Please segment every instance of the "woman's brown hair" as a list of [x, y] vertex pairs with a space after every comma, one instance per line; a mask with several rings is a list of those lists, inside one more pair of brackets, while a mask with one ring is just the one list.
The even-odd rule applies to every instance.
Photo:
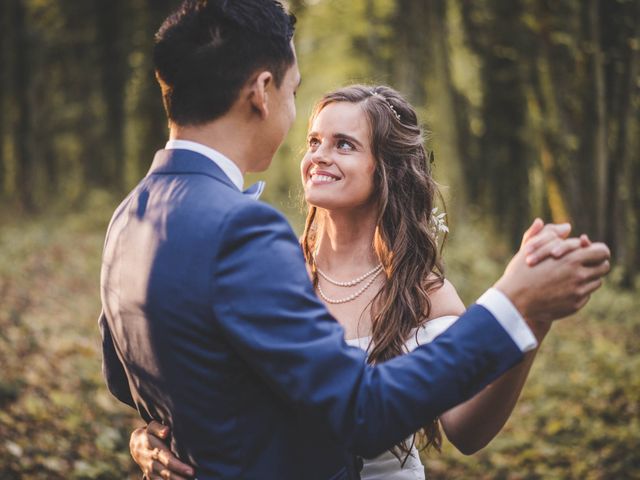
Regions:
[[[414, 109], [397, 91], [385, 86], [372, 87], [361, 85], [352, 85], [327, 94], [316, 104], [310, 119], [310, 125], [320, 111], [330, 103], [345, 102], [359, 105], [367, 118], [371, 137], [371, 147], [376, 163], [374, 178], [374, 194], [377, 199], [379, 211], [373, 246], [386, 274], [386, 282], [371, 303], [372, 336], [368, 360], [371, 364], [383, 362], [404, 353], [404, 344], [414, 331], [426, 323], [431, 307], [428, 293], [444, 284], [443, 266], [438, 252], [437, 227], [432, 220], [432, 210], [439, 191], [430, 173], [430, 164], [424, 145], [424, 136]], [[323, 210], [310, 205], [301, 242], [305, 257], [312, 273], [314, 285], [318, 282], [314, 253], [322, 222]], [[425, 447], [432, 446], [439, 450], [442, 438], [437, 419], [420, 429], [425, 439]], [[400, 459], [399, 450], [408, 455], [411, 447], [402, 441], [393, 452]]]

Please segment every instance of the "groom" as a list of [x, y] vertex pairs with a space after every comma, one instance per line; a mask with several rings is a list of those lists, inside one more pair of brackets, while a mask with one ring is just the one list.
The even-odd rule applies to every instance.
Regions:
[[364, 351], [345, 345], [344, 333], [317, 298], [310, 283], [296, 238], [283, 216], [242, 189], [244, 172], [266, 170], [295, 117], [294, 95], [300, 81], [292, 39], [294, 19], [275, 0], [191, 1], [166, 20], [157, 35], [154, 60], [171, 129], [168, 146], [157, 153], [149, 172], [115, 211], [105, 239], [101, 277], [104, 372], [113, 395], [137, 409], [144, 419], [161, 421], [172, 429], [172, 451], [196, 468], [198, 479], [319, 479], [358, 478], [353, 455], [374, 456], [402, 440], [444, 411], [469, 398], [518, 362], [535, 346], [554, 318], [565, 316], [581, 307], [608, 269], [608, 249], [596, 243], [558, 259], [527, 267], [522, 252], [515, 257], [503, 277], [449, 329], [432, 343], [375, 367], [367, 366]]

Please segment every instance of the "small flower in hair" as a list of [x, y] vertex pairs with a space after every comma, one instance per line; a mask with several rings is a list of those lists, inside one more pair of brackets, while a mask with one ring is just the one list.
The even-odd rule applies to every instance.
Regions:
[[434, 207], [431, 213], [432, 232], [435, 237], [438, 237], [440, 233], [448, 233], [449, 229], [447, 225], [445, 220], [446, 214], [445, 212], [439, 213], [438, 208]]

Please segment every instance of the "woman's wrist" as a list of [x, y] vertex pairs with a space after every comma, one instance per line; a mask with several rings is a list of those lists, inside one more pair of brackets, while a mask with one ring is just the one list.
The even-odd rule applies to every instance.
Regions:
[[536, 339], [539, 345], [542, 342], [548, 333], [551, 327], [553, 322], [549, 320], [532, 320], [528, 322], [528, 325]]

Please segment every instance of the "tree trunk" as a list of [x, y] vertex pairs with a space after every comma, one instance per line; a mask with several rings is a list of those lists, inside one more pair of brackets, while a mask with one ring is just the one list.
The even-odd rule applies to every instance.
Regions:
[[428, 32], [424, 49], [429, 59], [429, 69], [427, 95], [427, 109], [431, 110], [431, 116], [438, 119], [436, 148], [438, 152], [435, 165], [439, 179], [442, 174], [448, 184], [455, 185], [457, 189], [444, 196], [451, 201], [448, 206], [450, 220], [463, 221], [467, 204], [466, 185], [465, 177], [462, 172], [462, 165], [466, 144], [461, 141], [461, 128], [468, 132], [467, 105], [462, 105], [464, 98], [455, 86], [450, 62], [447, 3], [443, 0], [427, 1], [427, 14], [428, 22], [425, 29]]
[[384, 42], [380, 35], [381, 26], [389, 20], [385, 18], [381, 20], [376, 11], [376, 0], [365, 0], [365, 10], [369, 15], [368, 20], [369, 26], [365, 39], [357, 39], [356, 37], [354, 47], [366, 55], [371, 73], [370, 76], [376, 79], [384, 78], [383, 72], [389, 72], [391, 69], [389, 58], [384, 56]]
[[427, 71], [428, 58], [425, 54], [425, 45], [427, 45], [427, 38], [426, 34], [428, 21], [428, 5], [432, 4], [432, 0], [419, 1], [411, 0], [397, 0], [396, 9], [392, 22], [397, 49], [394, 53], [392, 59], [392, 66], [394, 86], [405, 95], [413, 105], [424, 105], [425, 97], [424, 82]]
[[16, 101], [14, 141], [15, 145], [16, 185], [19, 192], [19, 197], [23, 208], [28, 211], [35, 211], [34, 194], [34, 165], [30, 139], [32, 135], [31, 124], [31, 110], [30, 93], [31, 77], [29, 57], [30, 48], [26, 20], [26, 12], [23, 0], [14, 0], [13, 23], [12, 33], [14, 37], [12, 43], [19, 53], [14, 56], [15, 61], [13, 75], [13, 91]]
[[495, 4], [490, 27], [493, 41], [484, 51], [483, 64], [481, 70], [484, 94], [483, 114], [485, 127], [485, 132], [481, 139], [481, 156], [486, 166], [484, 181], [485, 196], [490, 199], [490, 205], [496, 213], [498, 223], [508, 237], [512, 246], [517, 247], [520, 243], [522, 233], [529, 223], [528, 175], [530, 151], [523, 133], [526, 127], [526, 97], [524, 93], [521, 70], [527, 59], [521, 52], [519, 32], [522, 28], [519, 24], [521, 12], [519, 2], [505, 2]]
[[609, 169], [608, 162], [607, 135], [606, 100], [606, 88], [604, 74], [604, 56], [602, 52], [599, 11], [599, 0], [589, 0], [589, 17], [592, 54], [592, 70], [595, 94], [595, 108], [593, 148], [594, 152], [596, 183], [596, 220], [595, 225], [597, 238], [601, 240], [605, 239], [607, 216], [607, 195]]
[[131, 3], [133, 22], [132, 30], [136, 32], [128, 54], [139, 59], [139, 63], [131, 71], [127, 81], [125, 110], [127, 119], [127, 126], [124, 135], [126, 140], [125, 145], [126, 180], [128, 186], [134, 185], [149, 167], [155, 151], [163, 147], [168, 135], [166, 116], [164, 112], [160, 90], [155, 78], [152, 60], [153, 41], [155, 33], [171, 10], [176, 7], [175, 2], [168, 0], [139, 0]]
[[551, 68], [548, 48], [543, 44], [538, 53], [537, 66], [530, 71], [531, 98], [528, 103], [531, 116], [534, 120], [533, 128], [539, 149], [540, 166], [544, 183], [544, 192], [553, 223], [572, 222], [572, 217], [565, 196], [567, 196], [567, 170], [563, 168], [559, 159], [563, 154], [560, 147], [560, 143], [555, 140], [556, 135], [568, 136], [567, 126], [561, 119], [561, 107], [557, 101], [557, 97], [552, 94], [554, 86], [549, 74]]
[[[638, 185], [640, 181], [640, 156], [637, 150], [640, 146], [637, 137], [640, 132], [640, 114], [632, 108], [640, 99], [639, 89], [636, 83], [640, 70], [640, 47], [637, 43], [640, 39], [640, 3], [636, 3], [633, 13], [633, 28], [632, 41], [625, 45], [627, 52], [621, 92], [618, 103], [618, 134], [613, 157], [619, 166], [614, 170], [615, 188], [614, 242], [614, 250], [618, 256], [617, 261], [623, 267], [622, 287], [633, 288], [635, 276], [640, 268], [640, 256], [638, 252], [640, 245], [640, 195]], [[636, 139], [629, 134], [635, 131]]]
[[8, 57], [7, 44], [9, 28], [8, 21], [8, 10], [6, 2], [0, 2], [0, 64], [4, 67], [0, 69], [0, 198], [3, 198], [5, 194], [5, 173], [6, 169], [4, 153], [5, 153], [5, 120], [8, 101], [6, 102], [8, 84], [7, 83], [7, 73]]
[[[145, 101], [147, 114], [146, 118], [147, 126], [146, 133], [143, 144], [146, 151], [151, 158], [141, 166], [146, 171], [156, 150], [163, 148], [168, 138], [168, 123], [164, 109], [159, 85], [156, 80], [153, 63], [151, 60], [151, 46], [149, 50], [146, 80], [147, 84]], [[152, 45], [155, 34], [165, 19], [176, 7], [175, 1], [171, 0], [152, 0], [150, 10], [153, 14], [150, 18], [150, 30], [149, 35], [150, 45]]]
[[97, 0], [96, 6], [97, 34], [98, 43], [101, 49], [98, 61], [101, 68], [102, 92], [106, 110], [105, 127], [105, 133], [103, 141], [104, 151], [104, 157], [96, 157], [100, 165], [92, 165], [91, 171], [93, 183], [102, 184], [120, 189], [124, 189], [124, 92], [127, 75], [127, 70], [126, 66], [127, 56], [122, 47], [122, 43], [126, 34], [122, 27], [124, 10], [121, 0]]

